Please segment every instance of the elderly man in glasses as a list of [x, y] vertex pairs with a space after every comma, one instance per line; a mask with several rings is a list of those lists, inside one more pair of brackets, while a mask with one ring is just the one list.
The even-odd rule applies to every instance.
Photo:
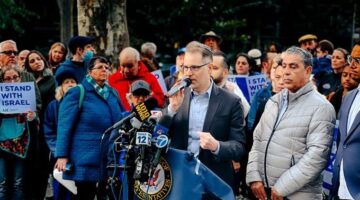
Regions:
[[16, 65], [17, 63], [17, 58], [18, 52], [16, 44], [13, 40], [7, 40], [0, 43], [0, 67], [5, 66], [12, 65]]
[[131, 107], [129, 102], [126, 97], [130, 95], [130, 85], [134, 82], [138, 80], [143, 80], [147, 82], [150, 86], [151, 91], [150, 95], [156, 99], [158, 104], [158, 107], [162, 108], [165, 101], [164, 94], [155, 76], [149, 72], [147, 68], [144, 63], [140, 59], [140, 53], [135, 49], [131, 47], [127, 47], [121, 51], [119, 55], [120, 65], [118, 71], [109, 77], [109, 84], [118, 91], [121, 101], [126, 111], [130, 111]]
[[171, 146], [178, 149], [186, 150], [198, 158], [208, 167], [228, 184], [231, 186], [234, 184], [234, 170], [231, 160], [240, 160], [245, 153], [244, 113], [240, 98], [231, 92], [217, 86], [211, 78], [211, 74], [213, 59], [213, 54], [209, 47], [194, 40], [187, 45], [182, 69], [185, 77], [189, 78], [192, 82], [190, 87], [177, 93], [169, 98], [170, 103], [166, 110], [169, 114], [173, 116], [173, 122], [170, 129], [172, 137]]
[[[358, 159], [355, 159], [360, 151], [360, 84], [357, 89], [354, 89], [346, 95], [343, 99], [339, 114], [339, 122], [340, 140], [334, 166], [333, 187], [334, 187], [332, 193], [334, 197], [338, 196], [339, 199], [360, 199], [360, 189], [359, 185], [360, 179], [360, 163]], [[353, 48], [348, 60], [352, 71], [352, 78], [359, 82], [360, 80], [360, 43], [357, 43]]]

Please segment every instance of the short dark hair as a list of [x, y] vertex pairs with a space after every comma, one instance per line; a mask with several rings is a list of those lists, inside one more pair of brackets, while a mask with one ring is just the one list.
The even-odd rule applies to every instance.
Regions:
[[213, 53], [213, 57], [218, 56], [218, 57], [222, 57], [223, 59], [222, 63], [222, 67], [224, 67], [224, 68], [229, 70], [230, 67], [229, 66], [227, 63], [227, 61], [226, 54], [221, 51], [216, 51]]
[[94, 66], [96, 61], [98, 61], [100, 63], [104, 63], [109, 65], [110, 64], [106, 57], [100, 56], [94, 56], [94, 58], [93, 56], [89, 62], [89, 66], [88, 69], [91, 70]]
[[321, 51], [325, 52], [326, 51], [329, 53], [327, 54], [332, 54], [334, 49], [334, 46], [332, 42], [328, 40], [322, 40], [318, 43], [318, 47], [319, 47]]

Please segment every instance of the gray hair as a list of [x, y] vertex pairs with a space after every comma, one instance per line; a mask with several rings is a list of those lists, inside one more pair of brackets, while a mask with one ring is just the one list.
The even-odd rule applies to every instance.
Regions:
[[149, 53], [153, 53], [154, 53], [154, 55], [157, 50], [157, 45], [156, 47], [155, 43], [150, 42], [146, 42], [147, 43], [143, 43], [141, 46], [141, 52], [142, 54], [149, 55]]
[[124, 56], [134, 56], [137, 62], [138, 61], [140, 60], [140, 53], [135, 48], [131, 47], [127, 47], [125, 48], [121, 51], [119, 55], [119, 59], [120, 59]]
[[202, 56], [202, 60], [205, 62], [212, 63], [213, 59], [213, 54], [212, 50], [208, 46], [197, 41], [193, 41], [189, 43], [188, 43], [186, 47], [186, 53], [200, 53]]
[[1, 67], [0, 72], [0, 82], [4, 82], [3, 81], [4, 76], [7, 71], [14, 70], [21, 78], [21, 70], [19, 68], [8, 65], [6, 66]]
[[17, 50], [17, 45], [15, 41], [13, 40], [6, 40], [1, 42], [0, 43], [0, 51], [3, 51], [3, 46], [8, 43], [9, 43], [13, 44], [16, 48]]
[[284, 52], [282, 53], [284, 54], [288, 54], [299, 55], [302, 59], [305, 66], [306, 67], [308, 66], [312, 66], [313, 65], [312, 60], [313, 58], [310, 52], [301, 48], [294, 46], [293, 46], [289, 48]]

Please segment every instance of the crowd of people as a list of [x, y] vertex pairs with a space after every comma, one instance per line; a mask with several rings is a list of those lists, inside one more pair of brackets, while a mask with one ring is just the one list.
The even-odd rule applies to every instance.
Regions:
[[[130, 113], [136, 105], [151, 97], [156, 99], [158, 109], [173, 119], [170, 127], [171, 147], [187, 151], [196, 157], [231, 187], [237, 199], [273, 199], [360, 199], [360, 172], [359, 163], [354, 157], [360, 150], [360, 85], [360, 43], [355, 44], [350, 52], [325, 39], [318, 42], [317, 36], [309, 34], [300, 37], [297, 44], [283, 50], [278, 43], [270, 43], [267, 50], [252, 49], [247, 52], [238, 52], [234, 63], [228, 63], [226, 54], [221, 51], [222, 37], [211, 31], [200, 36], [199, 41], [192, 41], [177, 51], [175, 64], [170, 70], [170, 75], [163, 80], [167, 90], [177, 86], [185, 78], [191, 79], [191, 85], [170, 96], [166, 95], [157, 77], [151, 72], [161, 68], [156, 60], [156, 45], [149, 41], [142, 45], [140, 51], [132, 47], [126, 47], [119, 53], [119, 66], [113, 66], [106, 56], [97, 54], [93, 45], [95, 39], [84, 36], [73, 36], [67, 44], [59, 42], [52, 44], [46, 57], [37, 50], [18, 49], [15, 40], [0, 41], [0, 53], [1, 83], [33, 82], [35, 87], [35, 97], [36, 110], [30, 110], [26, 113], [0, 114], [0, 199], [20, 199], [43, 200], [53, 169], [63, 171], [63, 178], [75, 181], [77, 195], [73, 194], [55, 180], [49, 182], [53, 190], [52, 199], [107, 199], [107, 177], [103, 147], [109, 146], [102, 136], [105, 131]], [[268, 80], [249, 102], [237, 83], [228, 81], [229, 74], [245, 77], [263, 74]], [[322, 172], [331, 162], [330, 153], [334, 147], [333, 140], [336, 130], [338, 134], [336, 142], [337, 154], [333, 164], [332, 191], [324, 196], [322, 185], [323, 181]], [[205, 195], [204, 200], [217, 198]]]

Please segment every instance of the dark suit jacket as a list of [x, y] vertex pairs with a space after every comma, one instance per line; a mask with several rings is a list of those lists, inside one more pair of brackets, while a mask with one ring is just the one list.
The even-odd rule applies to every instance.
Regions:
[[[243, 110], [240, 98], [229, 92], [213, 84], [213, 86], [203, 127], [203, 132], [210, 132], [214, 138], [220, 142], [220, 149], [218, 155], [214, 155], [210, 150], [206, 150], [200, 149], [199, 157], [202, 162], [226, 182], [231, 186], [233, 183], [233, 169], [231, 160], [240, 160], [245, 153], [245, 135]], [[188, 87], [185, 91], [185, 95], [183, 103], [174, 117], [170, 132], [172, 139], [171, 146], [178, 149], [187, 150], [189, 133], [189, 112], [191, 96], [191, 92]]]
[[355, 97], [358, 92], [358, 89], [354, 89], [354, 90], [350, 92], [344, 97], [342, 105], [339, 112], [339, 121], [340, 141], [337, 153], [337, 155], [334, 167], [333, 184], [334, 189], [333, 194], [337, 194], [339, 185], [339, 175], [341, 159], [343, 162], [344, 174], [348, 189], [350, 193], [354, 199], [360, 199], [360, 162], [358, 158], [360, 151], [360, 112], [358, 112], [348, 133], [347, 130], [347, 123], [350, 109]]

